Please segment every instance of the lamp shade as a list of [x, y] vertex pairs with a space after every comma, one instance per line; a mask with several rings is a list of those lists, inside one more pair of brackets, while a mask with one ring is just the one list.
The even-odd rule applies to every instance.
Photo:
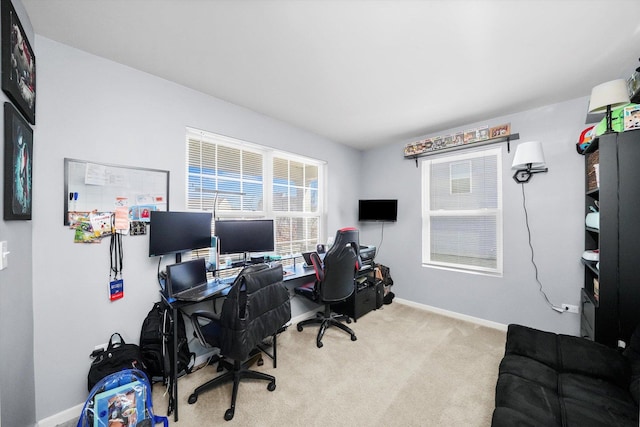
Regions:
[[512, 169], [525, 169], [529, 167], [534, 168], [543, 168], [546, 166], [541, 143], [538, 141], [532, 141], [518, 144], [512, 165]]
[[612, 110], [628, 104], [630, 101], [626, 81], [623, 79], [619, 79], [603, 83], [593, 88], [591, 94], [589, 106], [589, 113], [601, 113], [606, 112], [608, 106], [610, 106]]

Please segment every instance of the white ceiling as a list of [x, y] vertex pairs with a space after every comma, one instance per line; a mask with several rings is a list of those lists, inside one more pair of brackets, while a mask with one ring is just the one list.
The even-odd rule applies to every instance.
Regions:
[[589, 95], [594, 85], [617, 78], [627, 77], [640, 63], [640, 0], [475, 0], [387, 1], [241, 0], [223, 1], [201, 0], [22, 0], [37, 34], [175, 82], [360, 149], [402, 141], [502, 115]]

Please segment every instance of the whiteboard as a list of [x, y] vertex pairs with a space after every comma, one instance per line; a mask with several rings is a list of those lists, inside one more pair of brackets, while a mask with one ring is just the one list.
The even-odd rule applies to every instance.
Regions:
[[69, 215], [78, 212], [115, 212], [117, 207], [127, 206], [129, 210], [129, 220], [149, 222], [149, 211], [154, 210], [169, 211], [169, 171], [108, 164], [104, 163], [64, 158], [64, 225], [69, 225]]

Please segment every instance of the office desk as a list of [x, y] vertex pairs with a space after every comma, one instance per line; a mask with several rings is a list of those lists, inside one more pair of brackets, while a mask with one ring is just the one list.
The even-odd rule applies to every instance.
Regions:
[[[162, 302], [171, 309], [173, 324], [173, 337], [178, 337], [178, 326], [177, 317], [181, 308], [200, 303], [214, 300], [227, 295], [231, 287], [229, 286], [211, 295], [207, 298], [199, 302], [170, 300], [164, 292], [160, 292]], [[168, 416], [174, 413], [174, 421], [177, 422], [179, 418], [178, 413], [178, 377], [177, 366], [178, 352], [177, 339], [173, 339], [173, 350], [172, 348], [173, 359], [171, 364], [170, 381]], [[290, 266], [284, 267], [284, 273], [283, 280], [286, 284], [298, 286], [309, 281], [311, 276], [315, 275], [315, 270], [312, 268], [304, 268], [302, 262], [297, 262]], [[232, 285], [234, 278], [225, 278], [224, 281], [229, 281]]]

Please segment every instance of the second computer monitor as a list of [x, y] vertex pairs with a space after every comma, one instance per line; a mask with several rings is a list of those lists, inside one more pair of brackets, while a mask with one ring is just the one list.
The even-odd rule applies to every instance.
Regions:
[[274, 225], [273, 220], [222, 220], [215, 222], [215, 234], [218, 238], [218, 242], [220, 254], [254, 253], [259, 252], [271, 252], [275, 250]]

